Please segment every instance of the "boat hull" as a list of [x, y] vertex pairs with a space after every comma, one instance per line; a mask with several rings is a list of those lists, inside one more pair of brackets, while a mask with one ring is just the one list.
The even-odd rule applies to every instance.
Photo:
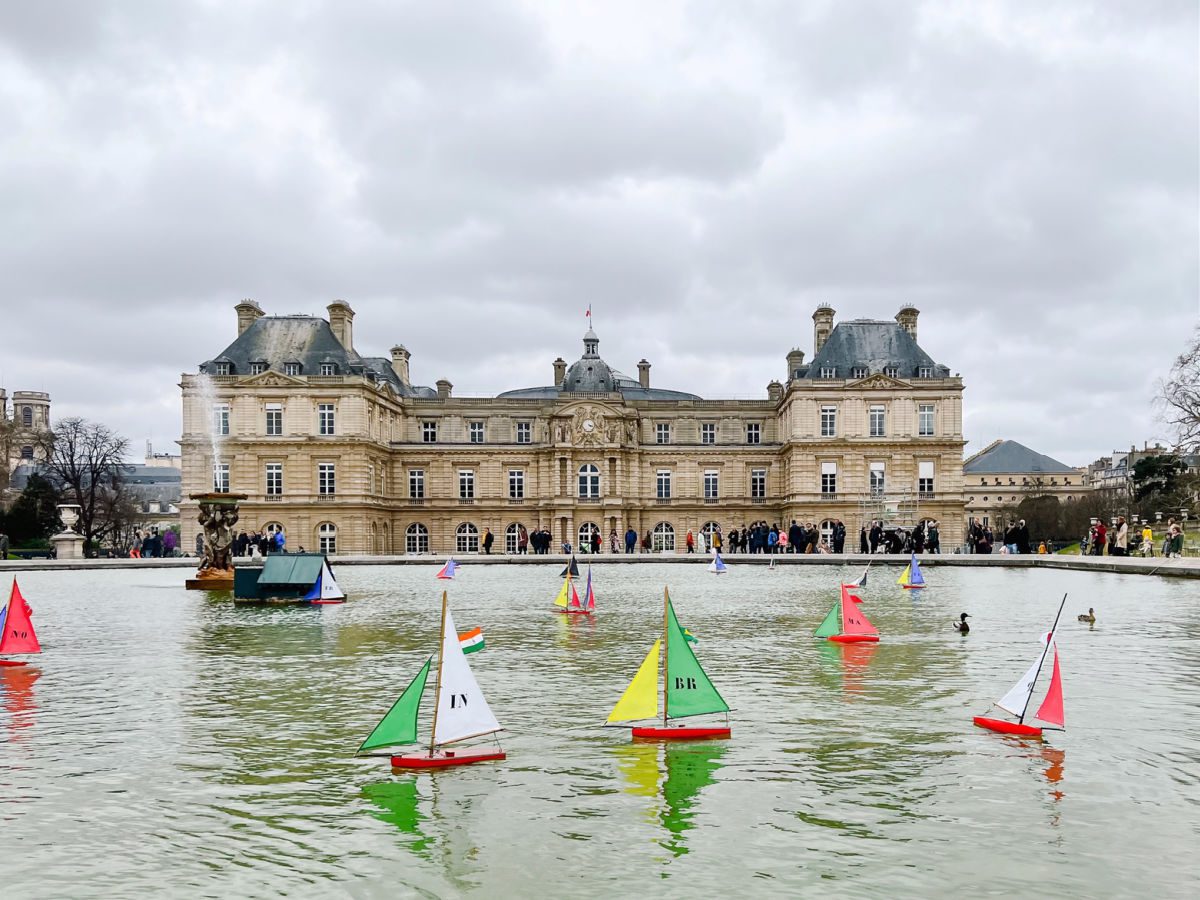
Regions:
[[593, 611], [582, 610], [554, 609], [552, 612], [565, 615], [592, 615]]
[[827, 637], [829, 641], [840, 643], [854, 643], [875, 642], [879, 642], [879, 637], [876, 635], [840, 634]]
[[325, 600], [315, 600], [307, 601], [309, 605], [337, 605], [346, 603], [344, 599], [327, 599]]
[[27, 661], [19, 660], [0, 659], [0, 666], [15, 667], [24, 666], [28, 665]]
[[977, 716], [972, 719], [975, 725], [998, 733], [1022, 736], [1039, 737], [1043, 735], [1043, 729], [1039, 727], [981, 716]]
[[495, 748], [477, 748], [454, 751], [446, 751], [433, 757], [428, 753], [414, 755], [399, 755], [390, 757], [392, 768], [407, 769], [426, 769], [443, 768], [506, 759], [506, 753]]
[[727, 738], [731, 737], [731, 726], [681, 727], [644, 726], [631, 728], [631, 732], [634, 739], [648, 740], [695, 740]]
[[923, 584], [909, 584], [901, 586], [907, 590], [917, 590], [922, 589], [926, 586]]

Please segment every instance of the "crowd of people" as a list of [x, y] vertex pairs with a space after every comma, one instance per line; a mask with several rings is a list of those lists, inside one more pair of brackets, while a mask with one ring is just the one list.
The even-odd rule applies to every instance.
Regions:
[[[262, 530], [255, 532], [242, 531], [234, 539], [232, 548], [234, 557], [258, 557], [265, 556], [270, 553], [285, 553], [287, 546], [286, 536], [282, 528], [271, 531]], [[198, 537], [198, 553], [202, 550]], [[304, 552], [304, 547], [298, 547], [299, 552]]]
[[882, 521], [874, 520], [860, 528], [859, 553], [881, 553], [897, 554], [906, 553], [928, 553], [937, 554], [941, 552], [939, 525], [936, 520], [921, 521], [911, 530], [900, 527], [886, 527]]
[[128, 555], [132, 558], [154, 558], [173, 557], [177, 555], [177, 533], [173, 530], [169, 529], [161, 533], [157, 526], [153, 526], [144, 531], [139, 529], [135, 531]]

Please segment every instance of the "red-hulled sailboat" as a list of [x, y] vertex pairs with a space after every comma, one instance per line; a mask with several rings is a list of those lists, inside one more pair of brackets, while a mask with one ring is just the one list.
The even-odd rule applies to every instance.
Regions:
[[1062, 678], [1055, 634], [1057, 626], [1066, 598], [1065, 593], [1050, 633], [1044, 636], [1045, 645], [1039, 657], [1016, 684], [999, 700], [994, 705], [1016, 716], [1017, 722], [977, 715], [972, 719], [975, 725], [1000, 733], [1036, 737], [1041, 737], [1046, 726], [1029, 725], [1025, 723], [1029, 704], [1039, 676], [1051, 646], [1055, 649], [1051, 681], [1045, 698], [1033, 717], [1048, 724], [1053, 730], [1065, 730], [1065, 715]]
[[22, 660], [10, 660], [2, 657], [11, 654], [41, 653], [41, 648], [31, 620], [32, 610], [20, 591], [17, 583], [14, 578], [7, 606], [0, 612], [0, 666], [22, 666], [28, 664]]

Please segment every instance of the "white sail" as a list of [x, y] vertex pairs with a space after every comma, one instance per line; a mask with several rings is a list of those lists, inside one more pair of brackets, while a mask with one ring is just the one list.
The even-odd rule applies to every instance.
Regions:
[[442, 653], [436, 724], [433, 737], [434, 744], [442, 745], [498, 731], [501, 727], [489, 707], [475, 679], [462, 650], [459, 638], [450, 610], [447, 608]]
[[[1044, 658], [1045, 649], [1019, 680], [995, 705], [1019, 717], [1023, 715], [1035, 686], [1036, 680]], [[1047, 643], [1054, 637], [1051, 632], [1043, 636], [1043, 640]]]
[[327, 562], [323, 562], [323, 567], [320, 579], [320, 595], [319, 599], [325, 600], [336, 599], [345, 599], [346, 596], [334, 578]]

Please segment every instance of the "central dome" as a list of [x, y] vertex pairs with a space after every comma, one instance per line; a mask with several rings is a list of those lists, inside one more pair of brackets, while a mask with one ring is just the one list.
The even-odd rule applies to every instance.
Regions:
[[584, 355], [567, 370], [561, 389], [567, 392], [609, 392], [617, 390], [616, 377], [611, 369], [598, 355], [598, 337], [590, 327], [584, 338]]

